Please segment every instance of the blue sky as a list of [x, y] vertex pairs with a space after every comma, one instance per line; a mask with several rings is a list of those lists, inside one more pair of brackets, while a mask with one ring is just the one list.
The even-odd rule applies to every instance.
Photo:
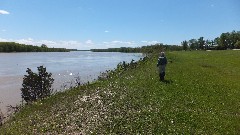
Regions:
[[233, 30], [240, 31], [240, 0], [0, 0], [0, 41], [12, 41], [21, 43], [37, 45], [46, 44], [50, 47], [58, 47], [84, 49], [99, 48], [119, 47], [123, 46], [128, 47], [135, 47], [157, 43], [170, 44], [180, 44], [184, 40], [188, 40], [192, 38], [198, 38], [202, 36], [206, 39], [213, 39], [224, 32], [230, 32]]

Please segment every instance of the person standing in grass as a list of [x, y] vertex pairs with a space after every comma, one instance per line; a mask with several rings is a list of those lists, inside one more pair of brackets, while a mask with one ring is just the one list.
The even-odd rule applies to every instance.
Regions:
[[164, 52], [161, 52], [160, 54], [160, 58], [159, 56], [157, 66], [159, 70], [159, 73], [160, 81], [164, 81], [165, 74], [165, 70], [167, 62], [167, 59]]

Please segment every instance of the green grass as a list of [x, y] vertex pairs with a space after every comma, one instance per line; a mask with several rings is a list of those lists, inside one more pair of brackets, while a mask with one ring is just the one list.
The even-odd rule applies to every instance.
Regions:
[[173, 61], [167, 65], [166, 72], [166, 82], [160, 82], [158, 76], [156, 65], [157, 61], [157, 56], [151, 57], [148, 61], [142, 62], [135, 69], [131, 69], [113, 76], [110, 79], [101, 81], [72, 90], [57, 94], [43, 101], [40, 101], [24, 108], [0, 128], [0, 134], [59, 134], [57, 133], [65, 134], [69, 133], [98, 134], [240, 134], [240, 128], [240, 64], [239, 60], [240, 56], [240, 51], [194, 51], [190, 52], [167, 52], [168, 61]]

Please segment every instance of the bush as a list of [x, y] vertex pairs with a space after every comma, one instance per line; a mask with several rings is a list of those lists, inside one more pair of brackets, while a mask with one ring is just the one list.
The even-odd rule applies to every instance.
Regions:
[[237, 41], [234, 46], [235, 46], [236, 49], [240, 49], [240, 41]]
[[4, 118], [4, 116], [0, 108], [0, 126], [2, 126]]
[[22, 88], [21, 89], [22, 94], [21, 92], [22, 97], [26, 102], [30, 102], [35, 101], [38, 99], [42, 99], [51, 95], [53, 91], [53, 89], [51, 88], [54, 81], [54, 80], [51, 76], [53, 75], [50, 73], [46, 72], [46, 68], [45, 68], [42, 66], [41, 66], [36, 68], [38, 68], [38, 75], [37, 73], [33, 73], [31, 69], [27, 68], [26, 73], [27, 71], [28, 75], [24, 75], [23, 82], [22, 86], [24, 87]]

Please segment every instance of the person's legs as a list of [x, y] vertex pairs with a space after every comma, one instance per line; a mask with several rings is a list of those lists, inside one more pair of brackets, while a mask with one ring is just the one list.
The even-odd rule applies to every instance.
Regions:
[[164, 80], [165, 76], [165, 72], [162, 72], [162, 80]]
[[162, 71], [161, 64], [158, 68], [159, 72], [158, 71], [159, 75], [160, 81], [161, 79], [161, 75]]
[[160, 81], [163, 81], [164, 79], [164, 75], [162, 71], [160, 74]]
[[159, 67], [159, 75], [160, 81], [162, 81], [162, 77], [163, 67], [161, 64]]
[[164, 81], [165, 73], [165, 66], [167, 65], [160, 65], [159, 69], [159, 73], [160, 81]]

